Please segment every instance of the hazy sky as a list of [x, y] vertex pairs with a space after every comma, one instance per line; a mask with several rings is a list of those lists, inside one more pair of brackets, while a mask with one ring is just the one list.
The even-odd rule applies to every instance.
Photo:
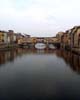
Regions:
[[60, 31], [64, 31], [68, 29], [74, 27], [72, 26], [79, 25], [80, 23], [80, 0], [0, 0], [0, 29], [3, 30], [13, 29], [16, 32], [20, 32], [29, 34], [33, 36], [55, 36], [56, 33]]

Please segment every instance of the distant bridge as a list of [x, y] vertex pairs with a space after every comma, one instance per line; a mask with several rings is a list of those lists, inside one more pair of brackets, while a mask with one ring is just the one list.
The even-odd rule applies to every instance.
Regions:
[[50, 46], [51, 44], [58, 48], [60, 47], [60, 43], [57, 41], [56, 37], [31, 37], [29, 38], [21, 44], [20, 45], [20, 46], [28, 48], [35, 48], [35, 45], [38, 43], [42, 43], [46, 45], [46, 48], [49, 48], [49, 44]]

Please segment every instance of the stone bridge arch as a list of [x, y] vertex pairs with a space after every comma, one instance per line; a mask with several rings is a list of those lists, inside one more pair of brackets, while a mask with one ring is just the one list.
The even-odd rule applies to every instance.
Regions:
[[59, 47], [60, 44], [58, 43], [56, 37], [32, 37], [28, 38], [25, 42], [24, 44], [23, 42], [23, 47], [24, 45], [30, 47], [34, 47], [34, 49], [36, 45], [39, 44], [41, 44], [38, 46], [42, 46], [41, 45], [46, 47], [47, 48], [52, 48], [52, 47], [49, 46], [53, 46], [53, 48], [56, 47]]

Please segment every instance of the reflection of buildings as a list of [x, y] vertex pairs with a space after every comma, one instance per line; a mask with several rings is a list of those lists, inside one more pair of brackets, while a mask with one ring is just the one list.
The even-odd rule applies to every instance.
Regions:
[[67, 64], [75, 71], [80, 72], [80, 56], [67, 51], [61, 50], [57, 50], [56, 53], [57, 56], [63, 58], [66, 63]]
[[[14, 61], [15, 58], [19, 56], [20, 57], [24, 54], [29, 53], [26, 49], [16, 48], [18, 49], [13, 49], [9, 51], [6, 51], [0, 52], [0, 64], [4, 64], [9, 61]], [[30, 52], [31, 52], [31, 51], [30, 50]]]
[[11, 50], [9, 51], [4, 51], [0, 53], [0, 64], [4, 64], [8, 61], [13, 61], [16, 56], [17, 56], [17, 52], [15, 50]]
[[29, 54], [50, 54], [51, 52], [51, 54], [55, 52], [52, 50], [36, 51], [38, 50], [35, 49], [29, 49], [17, 48], [18, 49], [13, 49], [9, 51], [4, 51], [0, 53], [0, 64], [4, 64], [8, 62], [9, 61], [15, 61], [13, 60], [17, 57], [21, 57], [26, 54], [26, 55]]
[[29, 54], [27, 55], [32, 54], [48, 54], [46, 55], [51, 54], [56, 54], [56, 55], [64, 60], [66, 64], [70, 66], [71, 68], [72, 69], [77, 72], [80, 72], [80, 56], [67, 51], [61, 50], [57, 50], [57, 49], [53, 51], [54, 50], [47, 50], [37, 51], [35, 48], [34, 50], [28, 49], [16, 48], [18, 49], [14, 49], [9, 51], [4, 51], [0, 53], [0, 64], [4, 64], [8, 62], [9, 61], [15, 61], [13, 60], [17, 57], [21, 57], [26, 54], [26, 55]]
[[5, 54], [4, 53], [0, 53], [0, 64], [3, 64], [5, 61]]

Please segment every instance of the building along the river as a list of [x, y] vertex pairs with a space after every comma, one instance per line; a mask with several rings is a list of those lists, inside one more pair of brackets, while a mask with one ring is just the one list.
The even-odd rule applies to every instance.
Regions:
[[6, 44], [8, 43], [8, 36], [6, 31], [0, 31], [0, 49], [4, 48], [5, 46], [6, 48]]
[[63, 47], [63, 37], [62, 39], [64, 32], [58, 32], [56, 35], [57, 40], [60, 44], [60, 47]]
[[70, 31], [68, 29], [66, 32], [65, 31], [63, 35], [62, 33], [61, 40], [61, 47], [66, 49], [70, 49], [71, 47], [71, 42]]
[[72, 28], [70, 33], [71, 41], [71, 48], [79, 48], [80, 44], [80, 39], [79, 41], [80, 33], [80, 26], [76, 26]]
[[9, 30], [8, 33], [8, 41], [10, 44], [14, 44], [16, 40], [16, 35], [15, 35], [13, 30]]
[[0, 44], [4, 43], [3, 42], [4, 36], [4, 34], [1, 30], [0, 33]]
[[61, 48], [65, 48], [70, 49], [73, 51], [78, 52], [80, 52], [80, 26], [77, 26], [73, 27], [73, 28], [68, 30], [64, 32], [59, 32], [56, 36], [60, 44]]
[[70, 34], [70, 44], [71, 50], [79, 53], [80, 51], [80, 26], [77, 26], [73, 27], [73, 28], [68, 31], [70, 31], [69, 36]]
[[23, 43], [23, 35], [21, 33], [17, 33], [17, 43], [18, 45]]

